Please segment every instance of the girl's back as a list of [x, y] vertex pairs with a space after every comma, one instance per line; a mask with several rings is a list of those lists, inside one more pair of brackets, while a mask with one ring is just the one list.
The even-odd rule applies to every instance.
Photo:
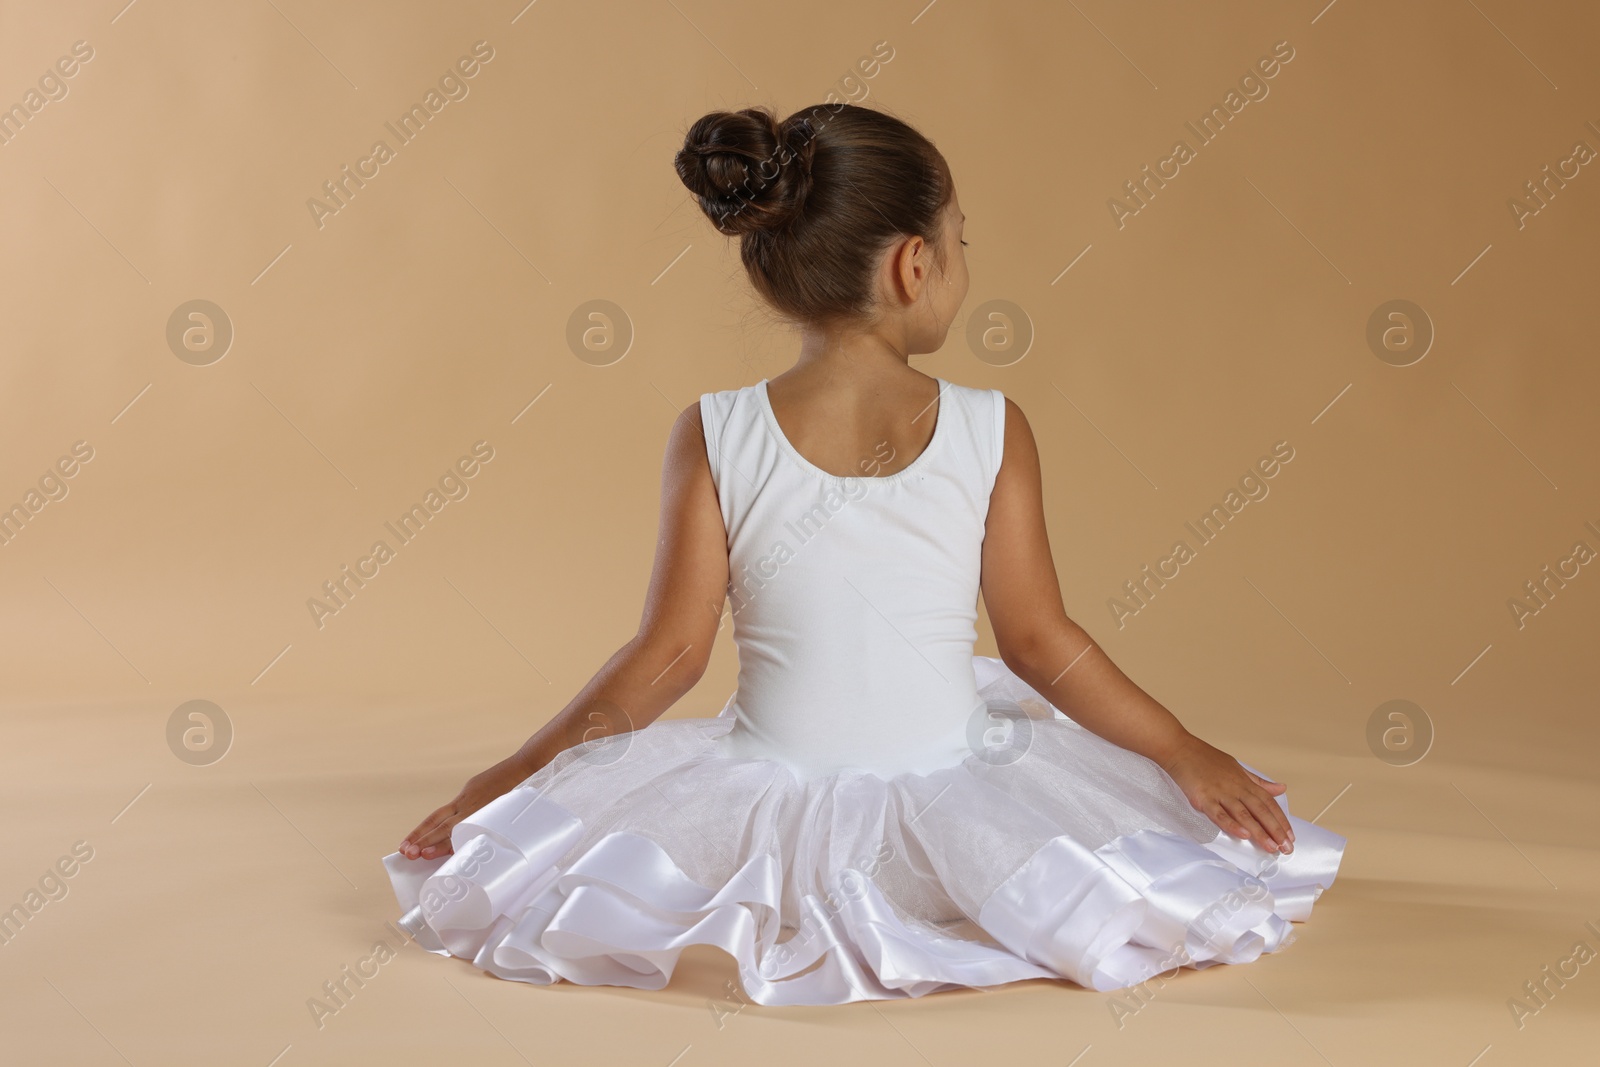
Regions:
[[728, 537], [729, 599], [740, 664], [734, 726], [719, 748], [729, 755], [775, 759], [807, 777], [855, 766], [885, 775], [950, 766], [970, 752], [969, 733], [988, 724], [973, 672], [981, 555], [989, 498], [1001, 463], [1004, 395], [936, 380], [940, 397], [923, 417], [934, 426], [925, 448], [907, 460], [885, 442], [858, 456], [855, 475], [837, 476], [811, 462], [791, 441], [776, 417], [766, 380], [741, 389], [707, 393], [699, 399], [708, 457]]
[[[1344, 837], [1289, 814], [1284, 789], [1196, 737], [1123, 674], [1063, 609], [1045, 527], [1038, 451], [1022, 411], [997, 390], [961, 386], [911, 370], [909, 357], [941, 348], [968, 289], [960, 203], [945, 159], [913, 128], [877, 111], [842, 105], [811, 108], [781, 123], [761, 109], [711, 113], [692, 125], [674, 165], [720, 232], [741, 235], [740, 253], [756, 291], [802, 331], [797, 367], [770, 380], [704, 394], [675, 423], [664, 463], [661, 532], [641, 629], [523, 749], [473, 778], [385, 858], [406, 928], [425, 947], [514, 980], [663, 987], [686, 946], [716, 944], [737, 961], [744, 995], [763, 1004], [829, 1004], [1055, 977], [1107, 991], [1182, 967], [1246, 962], [1280, 949], [1340, 868]], [[715, 717], [659, 719], [705, 672], [728, 603], [739, 657], [738, 688]], [[973, 654], [980, 592], [1001, 656]]]

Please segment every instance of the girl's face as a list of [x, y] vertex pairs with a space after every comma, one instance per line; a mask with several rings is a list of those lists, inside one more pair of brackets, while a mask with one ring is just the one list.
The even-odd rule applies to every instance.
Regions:
[[944, 260], [943, 270], [936, 272], [926, 292], [927, 314], [922, 320], [926, 327], [917, 338], [913, 352], [934, 352], [943, 345], [969, 290], [969, 275], [965, 258], [963, 234], [965, 217], [960, 207], [958, 195], [953, 191], [942, 222], [941, 249]]

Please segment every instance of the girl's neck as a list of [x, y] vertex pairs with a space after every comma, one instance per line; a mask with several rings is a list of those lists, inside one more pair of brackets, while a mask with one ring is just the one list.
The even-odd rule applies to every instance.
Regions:
[[785, 373], [808, 377], [861, 380], [903, 373], [909, 366], [907, 346], [896, 331], [880, 329], [864, 330], [844, 330], [807, 328], [802, 331], [800, 352], [793, 367]]

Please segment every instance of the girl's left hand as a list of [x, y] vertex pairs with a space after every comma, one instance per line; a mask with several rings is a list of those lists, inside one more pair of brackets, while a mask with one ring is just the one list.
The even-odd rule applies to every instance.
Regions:
[[1273, 798], [1287, 790], [1286, 785], [1265, 779], [1247, 770], [1233, 757], [1192, 735], [1162, 766], [1181, 788], [1192, 806], [1234, 837], [1250, 840], [1266, 851], [1288, 853], [1293, 851], [1294, 834], [1287, 817]]
[[453, 800], [435, 810], [403, 839], [396, 851], [408, 859], [432, 859], [452, 854], [451, 832], [456, 823], [517, 786], [532, 773], [513, 757], [503, 761], [470, 778]]

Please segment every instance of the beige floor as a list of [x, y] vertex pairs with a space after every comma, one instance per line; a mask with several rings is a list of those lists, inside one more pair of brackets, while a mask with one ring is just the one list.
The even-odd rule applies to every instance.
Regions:
[[[0, 910], [25, 901], [58, 864], [74, 872], [0, 950], [0, 1065], [623, 1065], [1399, 1065], [1500, 1067], [1600, 1062], [1600, 776], [1596, 772], [1600, 578], [1562, 566], [1579, 538], [1600, 547], [1596, 254], [1600, 165], [1567, 161], [1600, 133], [1600, 5], [1564, 0], [1527, 13], [1509, 0], [1174, 4], [853, 0], [808, 6], [728, 0], [657, 3], [0, 3], [0, 109], [65, 83], [0, 153], [0, 509], [34, 494], [37, 514], [0, 552]], [[1120, 997], [1051, 982], [833, 1009], [741, 1008], [716, 951], [688, 954], [666, 990], [526, 986], [408, 947], [319, 1028], [307, 1004], [373, 948], [397, 910], [379, 858], [469, 775], [516, 748], [635, 630], [654, 548], [662, 450], [674, 418], [700, 395], [782, 374], [800, 348], [755, 303], [734, 244], [715, 233], [671, 167], [687, 126], [708, 110], [767, 103], [783, 115], [841, 95], [907, 118], [947, 153], [967, 216], [971, 289], [945, 346], [914, 365], [953, 383], [1003, 390], [1026, 411], [1041, 449], [1049, 531], [1067, 608], [1135, 679], [1204, 738], [1288, 783], [1291, 808], [1348, 836], [1343, 871], [1287, 950], [1249, 965], [1183, 973], [1118, 1024]], [[1124, 629], [1107, 605], [1281, 441], [1297, 458]], [[331, 620], [307, 606], [480, 440], [495, 460]], [[461, 62], [471, 95], [454, 100], [330, 218], [322, 191]], [[1268, 87], [1130, 218], [1112, 206], [1223, 100]], [[1424, 705], [1438, 735], [1420, 763], [1388, 766], [1366, 742], [1373, 710], [1400, 696]], [[167, 747], [168, 717], [199, 696], [223, 706], [237, 731], [225, 759], [194, 767]], [[714, 715], [734, 684], [726, 629], [704, 682], [672, 715]], [[1583, 944], [1583, 961], [1520, 1026], [1510, 1003]], [[1529, 620], [1506, 610], [1538, 578], [1560, 591]], [[1296, 58], [1253, 77], [1280, 41]]]
[[[1121, 1064], [1157, 1062], [1311, 1064], [1403, 1063], [1448, 1065], [1592, 1062], [1600, 979], [1585, 965], [1518, 1029], [1507, 1002], [1581, 941], [1600, 946], [1585, 920], [1600, 922], [1600, 860], [1591, 817], [1600, 796], [1593, 774], [1556, 779], [1527, 767], [1450, 763], [1433, 754], [1411, 768], [1391, 768], [1365, 754], [1336, 757], [1252, 746], [1251, 757], [1291, 782], [1291, 805], [1350, 838], [1343, 872], [1290, 946], [1251, 965], [1186, 972], [1148, 991], [1144, 1003], [1046, 980], [898, 1002], [794, 1010], [741, 1004], [728, 958], [708, 947], [687, 953], [666, 990], [510, 984], [408, 946], [318, 1028], [307, 1002], [373, 948], [397, 910], [378, 859], [413, 821], [477, 765], [461, 752], [490, 747], [460, 736], [432, 767], [416, 742], [441, 715], [436, 707], [268, 701], [236, 705], [234, 750], [210, 767], [185, 767], [162, 746], [159, 730], [171, 704], [12, 707], [2, 776], [12, 825], [2, 892], [10, 903], [80, 840], [93, 854], [0, 953], [6, 1063], [149, 1064], [742, 1064], [751, 1062]], [[491, 733], [516, 726], [511, 704], [457, 709]]]

